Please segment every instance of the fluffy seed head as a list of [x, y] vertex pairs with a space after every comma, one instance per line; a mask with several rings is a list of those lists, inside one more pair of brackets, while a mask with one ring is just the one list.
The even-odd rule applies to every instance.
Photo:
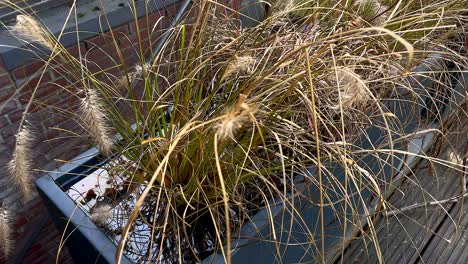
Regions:
[[372, 18], [378, 14], [381, 8], [381, 4], [379, 0], [359, 0], [355, 2], [355, 4], [359, 9], [359, 11], [360, 15], [366, 19]]
[[254, 70], [256, 62], [256, 61], [253, 57], [249, 56], [236, 56], [234, 60], [228, 65], [225, 75], [225, 78], [229, 77], [238, 73], [245, 74], [252, 74]]
[[246, 122], [254, 119], [255, 107], [254, 107], [246, 103], [245, 104], [246, 96], [242, 94], [241, 95], [238, 102], [234, 108], [229, 112], [226, 115], [219, 123], [215, 125], [216, 133], [220, 136], [221, 140], [229, 137], [233, 138], [236, 132], [240, 129], [245, 126]]
[[129, 74], [129, 78], [131, 83], [135, 81], [137, 79], [141, 79], [144, 71], [145, 72], [148, 73], [148, 70], [149, 72], [151, 68], [151, 64], [149, 63], [145, 63], [142, 65], [138, 64], [134, 66], [134, 71]]
[[32, 186], [30, 178], [31, 174], [30, 156], [30, 146], [32, 139], [32, 133], [26, 126], [22, 126], [16, 136], [16, 143], [12, 158], [7, 166], [8, 173], [10, 181], [14, 188], [20, 191], [23, 200], [26, 201], [30, 199], [32, 194]]
[[99, 98], [96, 92], [91, 89], [87, 89], [85, 97], [81, 100], [81, 104], [82, 120], [85, 126], [88, 130], [92, 137], [95, 143], [101, 152], [106, 155], [110, 155], [113, 143], [111, 138], [109, 135], [109, 130], [106, 124], [105, 112], [102, 106]]
[[31, 16], [27, 15], [18, 15], [16, 19], [16, 24], [12, 27], [12, 31], [13, 31], [28, 40], [36, 42], [46, 47], [52, 51], [55, 45], [51, 41], [47, 32], [41, 24]]
[[[142, 66], [139, 64], [135, 65], [134, 69], [132, 72], [128, 73], [128, 80], [131, 84], [132, 83], [137, 79], [141, 79], [143, 72], [143, 68], [147, 74], [151, 69], [151, 65], [150, 63], [146, 63]], [[121, 91], [126, 89], [128, 85], [127, 79], [123, 76], [125, 78], [120, 78], [117, 82], [117, 90]]]
[[144, 63], [143, 66], [139, 64], [138, 63], [135, 67], [135, 72], [139, 77], [143, 73], [143, 69], [146, 72], [150, 71], [151, 67], [151, 64], [149, 63]]
[[0, 247], [2, 252], [4, 256], [9, 256], [12, 251], [12, 245], [13, 243], [11, 235], [11, 221], [9, 212], [2, 206], [0, 209]]
[[[332, 82], [339, 86], [341, 97], [341, 101], [343, 109], [347, 110], [352, 108], [361, 109], [366, 106], [370, 98], [369, 92], [364, 80], [350, 68], [345, 67], [337, 69], [337, 81], [334, 75]], [[336, 110], [340, 108], [339, 101], [338, 104], [331, 108]]]
[[455, 150], [449, 150], [448, 153], [447, 160], [455, 164], [461, 165], [462, 167], [463, 163], [463, 160], [462, 155], [461, 155]]
[[96, 224], [100, 226], [104, 226], [108, 220], [112, 218], [112, 207], [108, 204], [107, 203], [103, 204], [97, 205], [92, 208], [90, 217], [92, 221]]

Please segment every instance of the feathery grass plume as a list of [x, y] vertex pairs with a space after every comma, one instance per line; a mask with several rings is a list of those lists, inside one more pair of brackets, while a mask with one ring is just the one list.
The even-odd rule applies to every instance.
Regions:
[[90, 217], [93, 223], [94, 223], [100, 226], [104, 226], [108, 220], [112, 218], [112, 208], [110, 204], [104, 203], [105, 204], [96, 205], [92, 208], [90, 213], [91, 213]]
[[379, 0], [359, 0], [355, 2], [355, 6], [357, 6], [359, 14], [365, 19], [370, 19], [374, 17], [379, 14], [379, 13], [382, 9], [382, 6]]
[[86, 128], [89, 132], [98, 148], [104, 155], [110, 155], [113, 143], [111, 138], [109, 135], [109, 129], [106, 124], [106, 119], [105, 112], [102, 106], [99, 98], [96, 91], [87, 88], [85, 97], [81, 99], [81, 104], [82, 120], [84, 123]]
[[254, 113], [256, 112], [256, 108], [246, 103], [245, 104], [246, 96], [247, 95], [241, 94], [237, 103], [235, 107], [228, 113], [225, 116], [219, 123], [215, 125], [216, 132], [220, 137], [222, 139], [229, 137], [233, 138], [236, 131], [237, 131], [243, 127], [247, 121], [254, 119]]
[[134, 67], [134, 72], [133, 70], [130, 74], [129, 72], [129, 79], [130, 83], [134, 82], [137, 79], [141, 79], [143, 74], [143, 73], [147, 73], [149, 72], [151, 68], [151, 64], [149, 63], [145, 63], [142, 65], [140, 64], [136, 64]]
[[8, 256], [11, 253], [12, 249], [12, 245], [11, 230], [10, 226], [11, 222], [10, 215], [9, 213], [3, 205], [0, 209], [0, 244], [1, 250], [4, 256]]
[[146, 62], [146, 63], [142, 64], [144, 65], [139, 64], [135, 65], [134, 70], [135, 68], [135, 73], [137, 76], [141, 76], [143, 73], [143, 71], [147, 72], [151, 70], [151, 64]]
[[142, 80], [143, 70], [148, 74], [148, 73], [151, 69], [151, 64], [149, 63], [144, 63], [143, 66], [139, 64], [135, 65], [133, 71], [128, 73], [128, 81], [124, 74], [121, 78], [117, 79], [116, 86], [118, 91], [123, 91], [127, 90], [128, 82], [133, 83], [136, 79]]
[[52, 50], [54, 49], [54, 45], [49, 36], [49, 34], [39, 22], [31, 16], [27, 15], [18, 15], [16, 19], [16, 24], [10, 29], [14, 32], [25, 38], [27, 40], [36, 42], [43, 46], [47, 47], [48, 49]]
[[251, 74], [253, 73], [256, 62], [256, 60], [251, 56], [235, 56], [235, 59], [228, 65], [224, 76], [227, 78], [234, 75], [238, 73], [245, 74]]
[[448, 153], [447, 160], [455, 164], [459, 164], [457, 165], [463, 166], [463, 159], [462, 155], [461, 155], [455, 150], [448, 150]]
[[27, 127], [23, 125], [19, 130], [16, 136], [16, 142], [15, 147], [12, 158], [7, 166], [8, 173], [10, 181], [15, 188], [20, 191], [23, 200], [26, 201], [30, 199], [32, 194], [32, 186], [30, 178], [31, 171], [30, 158], [30, 146], [32, 139], [32, 133]]
[[[367, 104], [370, 98], [371, 98], [367, 87], [364, 80], [353, 70], [349, 68], [344, 67], [338, 69], [336, 74], [338, 79], [334, 76], [332, 82], [336, 84], [339, 88], [341, 93], [341, 101], [343, 109], [348, 110], [352, 108], [359, 109], [363, 109]], [[340, 108], [339, 104], [331, 107], [331, 108], [336, 110]]]

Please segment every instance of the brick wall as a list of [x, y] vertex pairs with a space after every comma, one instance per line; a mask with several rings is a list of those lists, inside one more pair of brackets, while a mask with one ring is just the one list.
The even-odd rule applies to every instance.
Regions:
[[[77, 97], [60, 88], [68, 83], [63, 74], [64, 69], [47, 67], [43, 75], [44, 62], [38, 59], [11, 70], [7, 70], [0, 58], [0, 198], [14, 214], [14, 225], [15, 253], [7, 258], [0, 256], [0, 263], [12, 263], [16, 262], [31, 263], [55, 263], [59, 243], [61, 235], [52, 223], [43, 204], [37, 195], [31, 200], [24, 204], [19, 201], [19, 193], [10, 187], [5, 175], [5, 166], [10, 159], [15, 142], [15, 135], [27, 102], [30, 98], [34, 87], [38, 87], [35, 102], [30, 110], [29, 118], [35, 137], [32, 150], [32, 158], [35, 170], [31, 175], [32, 179], [36, 179], [46, 171], [52, 170], [62, 164], [55, 159], [68, 160], [90, 147], [87, 141], [80, 138], [74, 138], [62, 130], [80, 131], [79, 125], [61, 113], [61, 109], [76, 110], [78, 106]], [[114, 60], [118, 61], [117, 54], [109, 32], [105, 32], [67, 48], [71, 54], [78, 57], [78, 47], [89, 62], [88, 66], [93, 72], [115, 65]], [[169, 25], [170, 18], [174, 16], [179, 8], [180, 3], [138, 19], [142, 48], [147, 50], [150, 45], [155, 43], [159, 34]], [[112, 28], [114, 35], [127, 65], [133, 65], [139, 61], [139, 48], [135, 21]], [[59, 257], [59, 263], [72, 263], [65, 247]], [[110, 71], [112, 75], [102, 76], [112, 82], [121, 72], [117, 69]], [[163, 22], [152, 36], [148, 32], [160, 18]], [[232, 8], [238, 9], [240, 0], [236, 1], [223, 1]]]

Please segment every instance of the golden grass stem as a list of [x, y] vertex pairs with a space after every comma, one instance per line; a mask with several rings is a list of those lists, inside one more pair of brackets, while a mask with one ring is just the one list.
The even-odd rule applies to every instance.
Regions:
[[321, 164], [320, 139], [319, 134], [317, 113], [316, 111], [315, 96], [313, 80], [312, 76], [310, 58], [309, 53], [307, 48], [304, 49], [306, 60], [306, 67], [307, 75], [309, 83], [311, 95], [311, 109], [313, 120], [314, 130], [316, 145], [317, 170], [317, 174], [319, 179], [320, 205], [320, 212], [321, 234], [321, 263], [325, 264], [325, 232], [324, 211], [323, 186], [321, 168], [322, 164]]
[[225, 214], [226, 228], [226, 240], [227, 250], [226, 255], [224, 252], [223, 246], [222, 249], [223, 255], [225, 254], [226, 262], [229, 264], [231, 263], [231, 236], [230, 217], [229, 202], [229, 198], [226, 187], [222, 172], [222, 171], [219, 159], [218, 144], [218, 135], [219, 134], [215, 133], [214, 138], [214, 148], [216, 165], [218, 172], [218, 176], [221, 187], [223, 198]]

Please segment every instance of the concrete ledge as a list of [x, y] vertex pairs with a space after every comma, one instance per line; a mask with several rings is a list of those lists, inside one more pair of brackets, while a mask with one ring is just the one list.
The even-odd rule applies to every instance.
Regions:
[[[80, 6], [77, 7], [77, 14], [80, 14], [77, 21], [71, 16], [65, 28], [64, 33], [60, 38], [60, 41], [66, 48], [97, 35], [102, 32], [109, 31], [109, 26], [112, 28], [134, 21], [134, 17], [130, 5], [120, 6], [111, 6], [108, 8], [97, 5], [101, 10], [87, 14], [80, 12], [81, 8], [90, 8], [90, 2], [80, 2]], [[34, 43], [28, 43], [13, 35], [8, 30], [4, 29], [0, 33], [0, 61], [3, 61], [3, 65], [5, 69], [10, 70], [39, 59], [48, 55], [47, 50]], [[66, 5], [57, 7], [42, 11], [38, 15], [39, 20], [56, 36], [58, 36], [70, 11], [70, 7]], [[138, 17], [142, 17], [148, 14], [165, 8], [176, 3], [180, 2], [180, 0], [155, 0], [151, 1], [139, 1], [135, 3]], [[108, 0], [103, 0], [103, 2], [111, 2]], [[102, 15], [104, 10], [106, 16]], [[73, 11], [72, 16], [75, 16]]]

